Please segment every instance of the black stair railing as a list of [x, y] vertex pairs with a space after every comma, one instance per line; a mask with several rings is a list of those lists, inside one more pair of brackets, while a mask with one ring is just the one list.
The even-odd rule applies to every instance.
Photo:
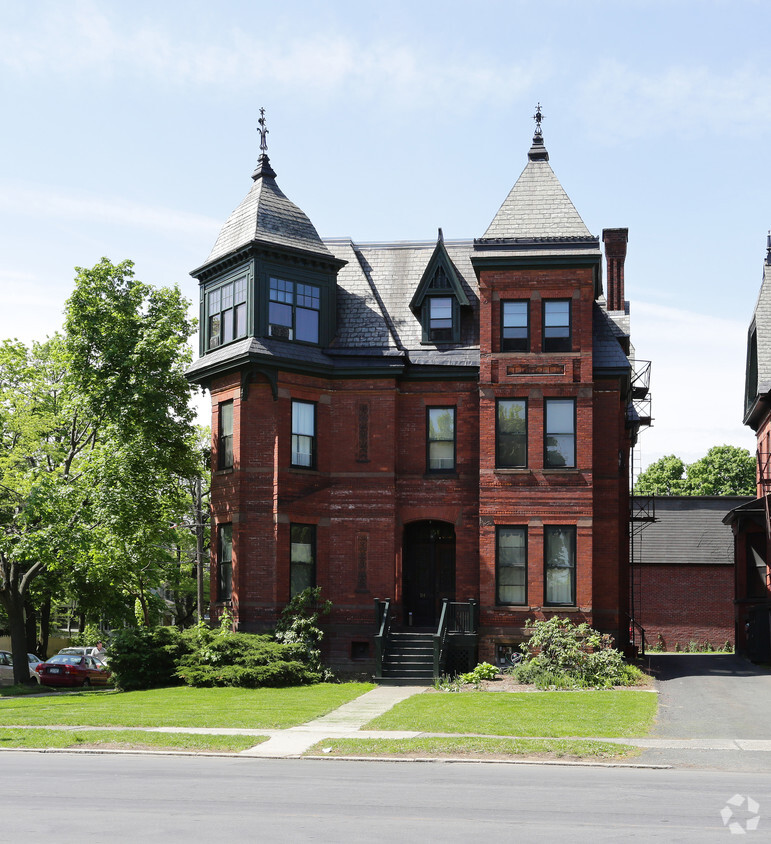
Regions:
[[390, 610], [391, 598], [383, 600], [374, 599], [376, 632], [374, 639], [376, 671], [376, 676], [382, 676], [384, 651], [384, 646], [390, 632], [391, 617]]

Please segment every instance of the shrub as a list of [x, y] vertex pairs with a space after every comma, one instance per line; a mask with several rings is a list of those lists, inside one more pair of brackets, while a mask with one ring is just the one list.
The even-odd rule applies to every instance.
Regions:
[[493, 680], [499, 673], [496, 667], [486, 662], [479, 664], [470, 672], [460, 675], [459, 682], [465, 684], [473, 684], [477, 686], [484, 680]]
[[153, 628], [139, 627], [120, 630], [115, 634], [110, 646], [110, 668], [116, 684], [119, 688], [126, 691], [174, 685], [180, 682], [176, 675], [177, 662], [190, 646], [176, 627], [159, 627]]
[[325, 680], [333, 678], [330, 672], [323, 667], [321, 661], [320, 643], [324, 635], [318, 623], [321, 616], [330, 613], [332, 606], [331, 600], [321, 601], [321, 587], [307, 589], [293, 597], [283, 610], [275, 631], [275, 638], [279, 643], [299, 645], [304, 653], [304, 661], [311, 670], [317, 672]]
[[612, 647], [612, 638], [593, 629], [586, 623], [576, 625], [566, 618], [554, 617], [546, 621], [537, 621], [533, 626], [533, 632], [526, 645], [527, 655], [524, 661], [514, 668], [513, 672], [519, 682], [536, 685], [540, 688], [608, 688], [618, 685], [631, 685], [640, 678], [641, 672], [636, 668], [625, 663], [622, 654]]
[[305, 662], [305, 650], [302, 645], [277, 643], [267, 636], [244, 633], [213, 633], [195, 628], [184, 635], [195, 648], [180, 658], [177, 676], [187, 684], [194, 686], [240, 686], [245, 687], [297, 685], [318, 682], [321, 675]]

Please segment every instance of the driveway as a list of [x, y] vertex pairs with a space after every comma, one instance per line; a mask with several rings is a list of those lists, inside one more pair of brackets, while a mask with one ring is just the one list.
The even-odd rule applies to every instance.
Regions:
[[[656, 749], [644, 751], [639, 761], [732, 770], [771, 771], [771, 752], [752, 750], [752, 740], [771, 741], [771, 723], [766, 715], [771, 698], [771, 670], [757, 666], [740, 656], [720, 654], [651, 654], [648, 659], [659, 693], [659, 717], [651, 736], [655, 738], [690, 739], [698, 743], [724, 749], [694, 749], [684, 750]], [[741, 749], [732, 745], [734, 740], [746, 740]]]

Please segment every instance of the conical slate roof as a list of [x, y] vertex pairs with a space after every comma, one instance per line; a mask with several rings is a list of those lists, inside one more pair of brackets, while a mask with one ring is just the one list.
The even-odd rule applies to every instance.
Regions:
[[514, 239], [591, 238], [592, 236], [548, 163], [548, 154], [543, 144], [543, 137], [537, 132], [528, 155], [528, 163], [485, 233], [483, 239]]
[[254, 241], [290, 247], [320, 254], [329, 259], [333, 256], [324, 244], [307, 215], [284, 195], [275, 181], [275, 173], [271, 167], [267, 155], [263, 154], [253, 175], [254, 183], [248, 194], [226, 221], [206, 262], [208, 264], [236, 251]]

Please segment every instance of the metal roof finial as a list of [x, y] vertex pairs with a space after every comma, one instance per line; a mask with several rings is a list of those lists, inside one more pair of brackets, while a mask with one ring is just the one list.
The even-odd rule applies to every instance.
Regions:
[[542, 136], [542, 130], [541, 123], [544, 116], [541, 111], [540, 101], [537, 105], [535, 114], [533, 117], [536, 123], [535, 134], [537, 136]]
[[265, 109], [261, 107], [260, 110], [260, 117], [258, 120], [259, 127], [258, 131], [260, 135], [260, 149], [262, 154], [266, 154], [267, 150], [267, 142], [266, 137], [269, 131], [266, 127], [265, 114]]

